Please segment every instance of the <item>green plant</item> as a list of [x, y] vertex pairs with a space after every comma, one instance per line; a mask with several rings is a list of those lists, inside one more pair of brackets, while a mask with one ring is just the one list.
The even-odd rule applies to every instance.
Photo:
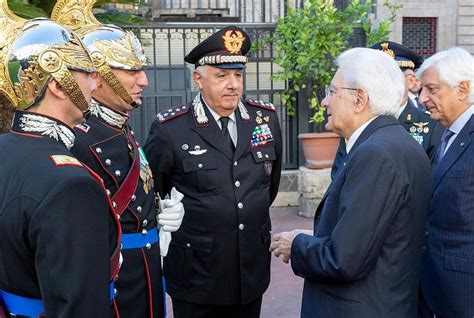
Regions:
[[[287, 15], [277, 21], [275, 33], [267, 40], [275, 46], [276, 54], [275, 63], [281, 67], [280, 71], [276, 72], [274, 78], [288, 83], [287, 87], [281, 93], [282, 104], [287, 107], [288, 115], [294, 115], [296, 111], [294, 106], [299, 92], [306, 89], [309, 93], [308, 105], [313, 111], [310, 121], [320, 125], [325, 119], [325, 108], [320, 106], [320, 99], [321, 93], [325, 86], [329, 84], [335, 72], [334, 59], [348, 48], [348, 40], [355, 26], [362, 27], [367, 34], [378, 32], [378, 36], [387, 36], [391, 22], [387, 25], [383, 23], [383, 29], [373, 28], [367, 16], [372, 6], [370, 0], [363, 4], [358, 0], [354, 0], [343, 10], [338, 10], [332, 5], [332, 1], [324, 0], [307, 0], [302, 8], [296, 9], [290, 8]], [[394, 7], [393, 15], [398, 9]]]

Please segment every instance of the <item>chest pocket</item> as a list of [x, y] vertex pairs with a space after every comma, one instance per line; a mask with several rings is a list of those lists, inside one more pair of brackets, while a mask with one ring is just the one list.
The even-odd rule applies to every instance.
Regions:
[[255, 164], [255, 169], [256, 183], [257, 187], [262, 188], [268, 187], [271, 179], [271, 173], [272, 175], [274, 161], [276, 160], [276, 156], [274, 146], [270, 147], [264, 147], [260, 148], [252, 149], [252, 154]]
[[198, 189], [199, 193], [210, 194], [217, 191], [218, 187], [218, 166], [217, 161], [215, 157], [207, 156], [195, 156], [197, 157], [185, 158], [182, 162], [183, 166], [184, 178], [189, 184], [193, 184], [196, 189]]

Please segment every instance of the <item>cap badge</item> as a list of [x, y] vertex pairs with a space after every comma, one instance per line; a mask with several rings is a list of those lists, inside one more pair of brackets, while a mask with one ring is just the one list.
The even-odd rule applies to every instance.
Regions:
[[395, 58], [395, 54], [394, 54], [393, 50], [389, 49], [389, 43], [382, 43], [381, 46], [382, 51], [384, 52], [393, 58]]
[[230, 30], [225, 33], [222, 37], [224, 41], [224, 45], [227, 50], [230, 54], [238, 54], [240, 51], [242, 47], [243, 43], [246, 39], [247, 38], [243, 36], [242, 32], [238, 31]]

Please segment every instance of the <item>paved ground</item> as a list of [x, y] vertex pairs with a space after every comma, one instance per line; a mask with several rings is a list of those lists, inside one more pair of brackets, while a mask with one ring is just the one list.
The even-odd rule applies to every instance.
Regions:
[[[289, 264], [285, 264], [278, 258], [272, 257], [271, 282], [269, 287], [263, 298], [261, 318], [272, 318], [276, 317], [289, 318], [297, 318], [300, 314], [301, 296], [303, 284], [303, 279], [294, 275]], [[273, 233], [290, 230], [297, 228], [312, 229], [313, 220], [307, 219], [297, 216], [297, 207], [279, 207], [271, 209], [271, 214], [273, 229]], [[167, 307], [167, 318], [173, 318], [170, 300], [168, 296]]]

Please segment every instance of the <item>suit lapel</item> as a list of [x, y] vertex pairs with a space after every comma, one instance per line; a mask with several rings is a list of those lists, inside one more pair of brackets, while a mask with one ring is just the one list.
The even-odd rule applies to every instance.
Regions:
[[233, 159], [233, 154], [229, 146], [226, 142], [219, 127], [216, 122], [214, 118], [210, 113], [206, 107], [204, 107], [206, 114], [208, 118], [208, 124], [202, 125], [197, 124], [194, 120], [193, 112], [190, 112], [190, 119], [194, 121], [193, 130], [198, 134], [208, 143], [218, 151], [222, 153], [231, 160]]
[[452, 143], [443, 157], [433, 172], [433, 191], [435, 191], [438, 186], [445, 175], [452, 166], [461, 156], [464, 152], [469, 146], [471, 142], [470, 134], [474, 132], [474, 116], [471, 117], [463, 128], [459, 134]]

